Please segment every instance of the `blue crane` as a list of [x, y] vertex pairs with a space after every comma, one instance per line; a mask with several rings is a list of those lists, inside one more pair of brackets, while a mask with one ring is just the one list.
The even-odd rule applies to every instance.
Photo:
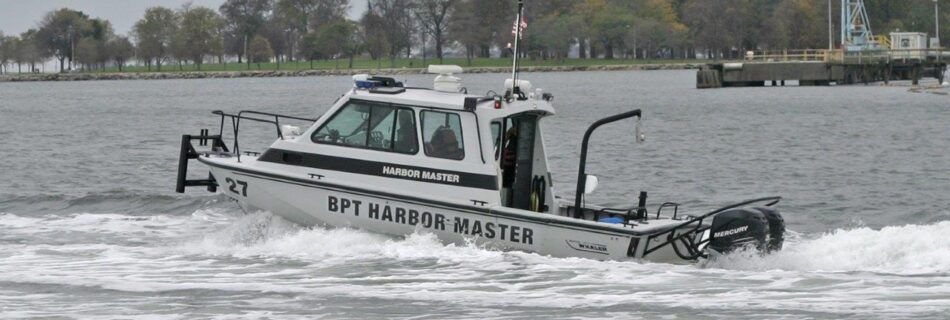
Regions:
[[841, 44], [843, 49], [848, 52], [878, 50], [882, 50], [886, 49], [881, 41], [873, 36], [864, 0], [841, 0]]

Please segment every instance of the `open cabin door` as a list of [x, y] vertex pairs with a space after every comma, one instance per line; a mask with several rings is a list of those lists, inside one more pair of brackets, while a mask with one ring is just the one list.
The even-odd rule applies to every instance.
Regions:
[[499, 164], [502, 170], [502, 193], [503, 205], [514, 208], [542, 212], [548, 212], [553, 196], [540, 129], [538, 124], [540, 117], [533, 114], [525, 113], [506, 118], [501, 128], [504, 133], [501, 137], [503, 147], [500, 151]]

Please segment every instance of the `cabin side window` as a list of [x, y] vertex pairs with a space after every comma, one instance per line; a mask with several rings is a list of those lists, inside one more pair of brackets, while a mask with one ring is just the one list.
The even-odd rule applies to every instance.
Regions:
[[409, 108], [357, 101], [351, 101], [327, 121], [311, 136], [311, 140], [317, 143], [338, 145], [411, 154], [418, 153], [418, 140], [416, 134], [414, 112]]
[[421, 112], [422, 131], [426, 155], [430, 157], [458, 160], [464, 159], [464, 148], [460, 116], [455, 113], [432, 111], [426, 110]]

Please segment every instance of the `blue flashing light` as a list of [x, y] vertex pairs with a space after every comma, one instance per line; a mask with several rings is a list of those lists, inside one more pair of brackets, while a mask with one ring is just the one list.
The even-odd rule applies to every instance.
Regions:
[[598, 220], [602, 223], [617, 224], [621, 224], [625, 222], [623, 217], [605, 217]]
[[357, 80], [356, 82], [355, 80], [356, 87], [359, 89], [371, 89], [379, 86], [381, 84], [377, 81], [367, 80]]

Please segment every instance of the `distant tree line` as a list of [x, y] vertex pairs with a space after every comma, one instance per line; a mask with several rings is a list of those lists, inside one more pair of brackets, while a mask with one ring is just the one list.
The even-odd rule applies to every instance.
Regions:
[[[150, 70], [191, 65], [200, 70], [204, 63], [236, 61], [248, 65], [270, 62], [282, 63], [325, 60], [347, 61], [351, 69], [354, 58], [362, 56], [394, 66], [399, 57], [422, 57], [424, 65], [430, 57], [440, 61], [449, 53], [471, 59], [510, 55], [516, 0], [367, 0], [367, 10], [356, 22], [347, 18], [349, 0], [228, 0], [216, 10], [188, 4], [176, 9], [151, 6], [126, 37], [115, 33], [108, 20], [89, 17], [86, 13], [64, 8], [47, 13], [35, 28], [18, 35], [0, 36], [0, 73], [9, 72], [14, 64], [17, 72], [35, 71], [38, 64], [54, 58], [61, 72], [74, 69], [99, 70], [111, 65], [121, 69], [135, 60]], [[524, 37], [523, 53], [527, 58], [564, 60], [570, 56], [582, 59], [649, 59], [724, 58], [737, 57], [747, 50], [828, 48], [828, 0], [546, 0], [527, 2], [526, 15], [529, 26]], [[874, 30], [882, 34], [894, 30], [932, 32], [935, 26], [932, 0], [883, 1], [871, 0], [866, 1]], [[941, 34], [950, 36], [950, 14], [942, 13]], [[838, 20], [838, 0], [834, 0], [831, 15]], [[950, 12], [950, 0], [940, 0], [941, 4]], [[832, 34], [838, 35], [837, 20]]]

